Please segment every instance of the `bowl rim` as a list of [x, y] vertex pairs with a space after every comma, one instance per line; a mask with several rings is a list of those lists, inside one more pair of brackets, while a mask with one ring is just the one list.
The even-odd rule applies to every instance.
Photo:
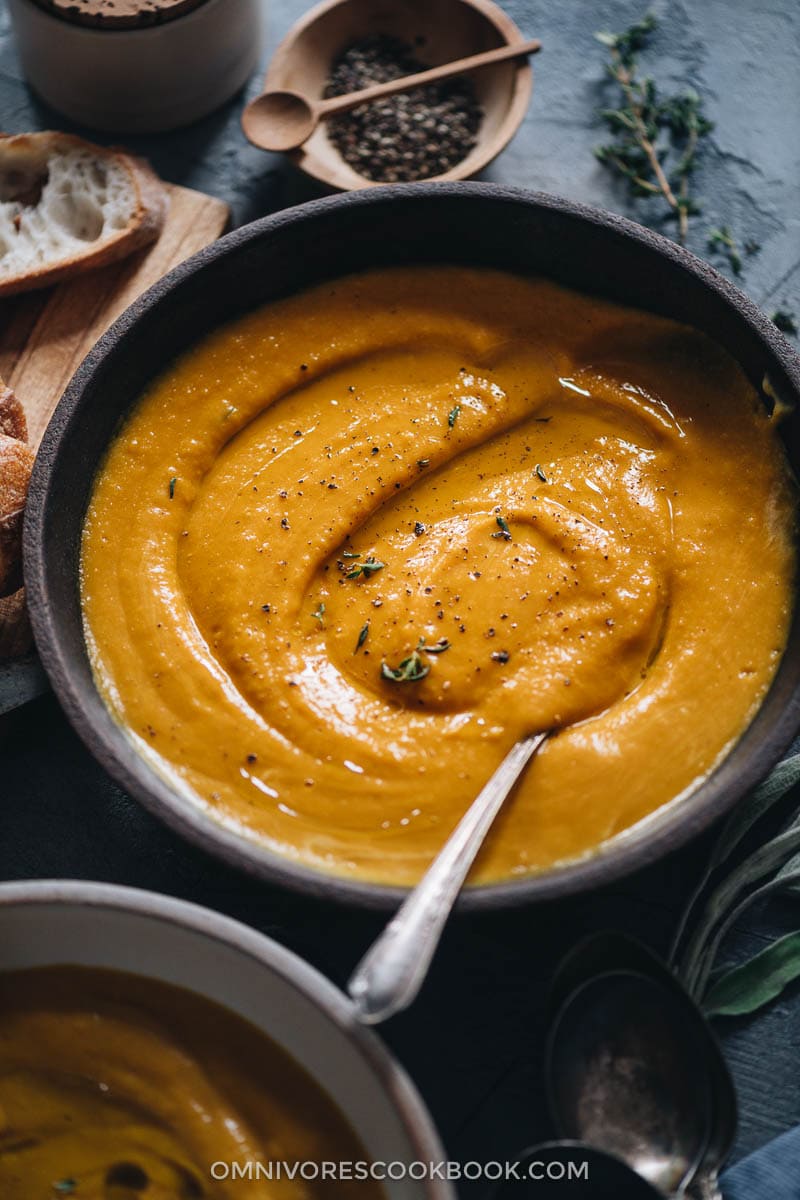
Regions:
[[[0, 882], [0, 910], [32, 906], [66, 906], [133, 914], [197, 934], [210, 941], [223, 943], [268, 970], [301, 992], [341, 1032], [378, 1081], [389, 1105], [393, 1108], [420, 1162], [447, 1162], [447, 1156], [431, 1114], [409, 1074], [375, 1032], [361, 1023], [349, 998], [321, 972], [291, 950], [251, 926], [199, 904], [143, 888], [82, 880], [54, 879]], [[432, 1200], [455, 1200], [455, 1192], [447, 1179], [433, 1176], [416, 1181]], [[0, 965], [0, 975], [7, 969]]]
[[[476, 153], [477, 147], [464, 159], [446, 172], [421, 182], [444, 182], [464, 180], [483, 171], [511, 141], [525, 118], [533, 93], [534, 74], [531, 62], [529, 58], [510, 65], [515, 68], [511, 83], [507, 108], [499, 127], [480, 153]], [[262, 90], [273, 88], [275, 75], [284, 70], [295, 51], [296, 43], [319, 19], [338, 7], [354, 0], [322, 0], [293, 25], [277, 47], [269, 62]], [[355, 178], [360, 181], [347, 188], [334, 180], [330, 172], [305, 150], [304, 146], [286, 154], [296, 167], [325, 186], [343, 190], [381, 189], [392, 185], [362, 177], [352, 168]], [[456, 0], [486, 18], [502, 38], [503, 45], [527, 40], [511, 16], [492, 0]]]
[[[40, 658], [66, 716], [97, 761], [128, 792], [178, 834], [223, 861], [254, 876], [319, 898], [383, 911], [399, 906], [410, 889], [325, 873], [280, 855], [211, 817], [199, 804], [184, 797], [148, 764], [121, 726], [113, 720], [95, 685], [94, 690], [108, 720], [108, 731], [98, 731], [82, 688], [75, 683], [58, 633], [63, 618], [49, 602], [47, 541], [44, 528], [52, 476], [66, 445], [69, 424], [93, 375], [141, 317], [158, 308], [179, 285], [216, 260], [259, 239], [279, 235], [283, 227], [312, 225], [316, 218], [340, 207], [388, 205], [398, 201], [437, 197], [446, 203], [477, 196], [499, 203], [522, 204], [576, 218], [658, 252], [717, 295], [760, 340], [783, 371], [795, 393], [800, 397], [800, 358], [767, 316], [741, 291], [706, 262], [660, 234], [615, 213], [548, 194], [487, 183], [405, 183], [338, 194], [284, 210], [238, 228], [191, 256], [144, 292], [101, 337], [73, 375], [41, 440], [30, 483], [23, 533], [24, 574], [29, 613]], [[555, 899], [600, 887], [646, 866], [688, 842], [728, 810], [777, 763], [800, 728], [800, 684], [789, 701], [735, 773], [724, 771], [739, 744], [747, 738], [769, 696], [769, 690], [741, 735], [704, 779], [690, 790], [583, 857], [532, 875], [464, 888], [456, 905], [461, 910], [492, 910]], [[684, 809], [679, 821], [674, 816], [678, 804]]]

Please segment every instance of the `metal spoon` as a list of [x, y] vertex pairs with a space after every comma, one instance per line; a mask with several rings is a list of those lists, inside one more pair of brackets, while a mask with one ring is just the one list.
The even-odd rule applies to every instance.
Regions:
[[[703, 1046], [703, 1057], [709, 1072], [711, 1092], [711, 1123], [703, 1156], [687, 1189], [687, 1194], [700, 1200], [708, 1200], [716, 1195], [718, 1176], [735, 1140], [737, 1124], [737, 1101], [732, 1079], [716, 1038], [707, 1021], [666, 963], [640, 941], [617, 931], [602, 931], [586, 938], [572, 949], [560, 965], [554, 979], [549, 1000], [550, 1021], [557, 1020], [561, 1009], [580, 985], [599, 975], [615, 971], [632, 972], [648, 976], [673, 994], [686, 1013], [686, 1020], [693, 1025]], [[554, 1091], [550, 1081], [550, 1095]]]
[[474, 801], [421, 880], [403, 903], [395, 916], [358, 965], [350, 979], [348, 989], [360, 1020], [368, 1024], [379, 1023], [409, 1006], [418, 994], [440, 939], [445, 924], [472, 864], [504, 802], [530, 760], [550, 735], [546, 732], [530, 735], [515, 744]]
[[532, 40], [512, 44], [436, 66], [427, 70], [317, 102], [289, 89], [263, 93], [248, 104], [242, 116], [242, 128], [247, 138], [262, 149], [277, 151], [289, 151], [302, 145], [313, 133], [319, 121], [386, 96], [409, 90], [495, 63], [536, 53], [541, 47], [541, 41]]
[[702, 1019], [687, 996], [638, 971], [616, 970], [592, 978], [577, 988], [563, 1006], [549, 1038], [546, 1067], [551, 1108], [560, 1130], [565, 1137], [578, 1138], [619, 1156], [666, 1196], [683, 1196], [690, 1185], [706, 1200], [722, 1200], [715, 1180], [719, 1162], [709, 1161], [709, 1146], [720, 1139], [714, 1109], [716, 1076], [709, 1057], [709, 1039]]

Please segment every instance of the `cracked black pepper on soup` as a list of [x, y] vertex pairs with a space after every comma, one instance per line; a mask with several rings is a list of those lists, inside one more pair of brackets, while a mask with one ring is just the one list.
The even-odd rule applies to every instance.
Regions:
[[[376, 182], [414, 181], [443, 174], [461, 162], [474, 147], [483, 114], [470, 79], [458, 77], [365, 104], [328, 122], [328, 135], [347, 163], [360, 174]], [[348, 93], [427, 69], [431, 65], [416, 59], [409, 44], [385, 35], [374, 35], [349, 45], [334, 62], [324, 93], [326, 98]]]

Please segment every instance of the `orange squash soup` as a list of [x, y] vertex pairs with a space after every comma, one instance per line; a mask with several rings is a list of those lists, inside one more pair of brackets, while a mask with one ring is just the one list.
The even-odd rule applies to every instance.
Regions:
[[277, 1163], [367, 1162], [365, 1151], [332, 1101], [283, 1050], [238, 1016], [193, 993], [147, 978], [98, 969], [53, 967], [0, 974], [0, 1194], [4, 1200], [150, 1200], [257, 1200], [267, 1195], [282, 1200], [379, 1200], [383, 1193], [374, 1180], [342, 1181], [278, 1173]]
[[82, 544], [82, 600], [87, 641], [97, 683], [111, 711], [154, 767], [220, 821], [285, 857], [327, 873], [389, 884], [413, 884], [514, 741], [530, 731], [555, 729], [496, 824], [470, 878], [473, 883], [504, 880], [582, 857], [699, 784], [743, 732], [769, 686], [784, 647], [793, 604], [795, 497], [781, 443], [756, 391], [733, 360], [703, 335], [677, 323], [534, 280], [491, 270], [428, 266], [379, 270], [327, 283], [238, 319], [184, 355], [148, 389], [114, 442], [95, 483]]

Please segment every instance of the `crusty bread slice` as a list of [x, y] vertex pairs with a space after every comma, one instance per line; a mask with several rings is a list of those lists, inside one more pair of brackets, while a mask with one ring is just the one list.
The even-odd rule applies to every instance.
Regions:
[[34, 452], [26, 445], [27, 429], [24, 411], [13, 391], [0, 378], [0, 598], [15, 592], [21, 585], [21, 545], [23, 518], [28, 486], [34, 460]]
[[17, 590], [21, 584], [21, 541], [24, 510], [30, 476], [35, 454], [24, 441], [0, 433], [0, 598]]
[[110, 264], [155, 239], [162, 228], [168, 204], [167, 190], [145, 161], [114, 149], [107, 149], [64, 133], [45, 132], [19, 135], [0, 135], [0, 296], [50, 285], [78, 272]]
[[0, 434], [27, 441], [27, 423], [23, 408], [13, 391], [0, 378]]

